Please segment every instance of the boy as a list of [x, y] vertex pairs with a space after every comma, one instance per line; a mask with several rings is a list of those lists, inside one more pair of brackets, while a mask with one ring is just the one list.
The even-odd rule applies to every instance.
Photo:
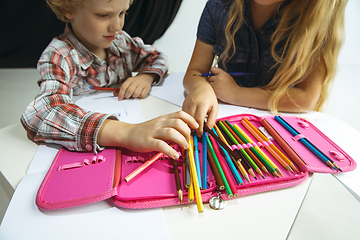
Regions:
[[[175, 142], [184, 148], [188, 147], [187, 141], [190, 136], [190, 131], [186, 124], [193, 128], [198, 126], [193, 118], [184, 112], [173, 113], [139, 124], [130, 124], [116, 121], [114, 117], [109, 115], [87, 111], [72, 103], [71, 98], [73, 94], [91, 93], [90, 86], [107, 86], [123, 82], [117, 94], [119, 100], [126, 98], [144, 98], [149, 93], [152, 84], [156, 84], [167, 73], [166, 58], [163, 54], [156, 51], [153, 46], [145, 45], [140, 38], [132, 38], [122, 30], [125, 14], [131, 2], [127, 0], [74, 0], [70, 1], [54, 0], [47, 0], [48, 4], [61, 20], [67, 22], [64, 34], [53, 40], [43, 53], [38, 63], [41, 79], [39, 80], [40, 92], [32, 103], [27, 107], [21, 119], [22, 124], [34, 141], [42, 141], [61, 144], [70, 150], [79, 151], [91, 151], [96, 152], [106, 146], [119, 146], [138, 151], [149, 151], [158, 150], [175, 159], [179, 157], [177, 152], [168, 145], [165, 141]], [[132, 77], [132, 71], [138, 72], [138, 76]]]

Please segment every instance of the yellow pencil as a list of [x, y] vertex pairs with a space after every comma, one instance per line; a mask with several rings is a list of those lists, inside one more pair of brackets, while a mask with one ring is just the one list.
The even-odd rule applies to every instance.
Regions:
[[198, 211], [199, 213], [204, 212], [203, 201], [202, 203], [202, 198], [199, 185], [198, 180], [195, 162], [194, 158], [193, 142], [193, 138], [191, 135], [191, 138], [189, 142], [189, 153], [190, 171], [192, 179], [192, 184], [194, 189], [197, 205]]

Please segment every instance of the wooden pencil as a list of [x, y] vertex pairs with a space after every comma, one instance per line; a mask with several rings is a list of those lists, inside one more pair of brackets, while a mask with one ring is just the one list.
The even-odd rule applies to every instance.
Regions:
[[[234, 133], [231, 133], [231, 132], [227, 125], [221, 121], [218, 121], [219, 125], [227, 136], [231, 139], [233, 145], [235, 145], [235, 147], [239, 144], [234, 135]], [[251, 158], [243, 148], [238, 149], [238, 151], [244, 156], [247, 161], [252, 167], [251, 172], [249, 168], [248, 172], [256, 179], [257, 179], [253, 171], [252, 170], [254, 169], [256, 171], [257, 166], [253, 161]]]
[[208, 155], [208, 159], [209, 165], [216, 182], [217, 186], [219, 190], [224, 190], [225, 188], [218, 171], [215, 164], [213, 157], [210, 151], [209, 146], [207, 149]]
[[236, 186], [232, 180], [231, 176], [225, 163], [223, 158], [222, 157], [215, 141], [210, 135], [209, 137], [210, 141], [214, 150], [216, 156], [223, 171], [225, 177], [233, 195], [233, 197], [238, 197], [239, 195], [237, 192]]
[[[264, 179], [265, 178], [263, 174], [262, 175], [262, 171], [268, 174], [268, 172], [267, 170], [261, 161], [260, 162], [261, 157], [254, 149], [252, 146], [250, 147], [246, 145], [244, 148], [244, 149], [253, 160], [255, 162], [255, 166], [254, 170]], [[239, 143], [243, 145], [248, 143], [236, 129], [227, 121], [225, 121], [225, 123], [229, 128], [229, 130], [234, 136], [238, 141]]]
[[162, 156], [165, 155], [161, 152], [160, 152], [156, 154], [155, 155], [140, 166], [124, 178], [125, 182], [127, 182], [134, 178], [136, 176], [140, 173], [157, 160]]
[[181, 204], [183, 200], [183, 194], [181, 186], [181, 182], [180, 179], [178, 166], [177, 161], [176, 159], [173, 159], [174, 174], [175, 178], [176, 186], [178, 197], [180, 201]]
[[212, 156], [215, 163], [215, 165], [218, 171], [225, 188], [225, 190], [227, 194], [228, 197], [231, 198], [234, 196], [231, 189], [226, 177], [220, 164], [218, 160], [214, 150], [211, 143], [210, 138], [211, 137], [210, 135], [207, 139], [208, 143], [208, 148], [210, 149], [210, 153]]
[[[233, 160], [236, 164], [237, 165], [240, 172], [246, 180], [250, 183], [251, 183], [247, 173], [244, 167], [241, 162], [242, 161], [237, 161], [236, 159], [232, 158]], [[220, 130], [217, 125], [214, 125], [214, 127], [220, 138], [226, 145], [230, 145], [229, 144], [224, 136]]]
[[192, 183], [195, 194], [198, 211], [200, 213], [204, 211], [204, 210], [200, 188], [198, 180], [197, 173], [194, 156], [193, 155], [194, 151], [193, 146], [192, 140], [193, 142], [193, 137], [191, 136], [189, 143], [189, 153], [190, 171], [192, 179]]

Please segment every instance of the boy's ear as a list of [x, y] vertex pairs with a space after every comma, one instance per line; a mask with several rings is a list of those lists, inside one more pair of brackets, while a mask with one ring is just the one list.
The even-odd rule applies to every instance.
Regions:
[[62, 11], [65, 17], [69, 20], [71, 20], [73, 18], [73, 14], [65, 9], [63, 8], [61, 8]]

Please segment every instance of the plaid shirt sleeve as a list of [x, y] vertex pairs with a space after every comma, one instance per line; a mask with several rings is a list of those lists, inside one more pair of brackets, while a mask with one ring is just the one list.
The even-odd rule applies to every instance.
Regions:
[[75, 70], [74, 71], [73, 59], [68, 55], [64, 56], [57, 51], [45, 51], [39, 61], [38, 66], [41, 76], [41, 80], [39, 81], [40, 91], [32, 103], [27, 107], [22, 116], [21, 123], [34, 141], [41, 141], [49, 143], [54, 143], [62, 145], [70, 150], [77, 151], [91, 151], [95, 152], [101, 149], [96, 142], [98, 133], [102, 124], [110, 115], [92, 112], [84, 110], [72, 102], [72, 89], [70, 86], [70, 82]]
[[155, 46], [145, 44], [141, 38], [137, 37], [131, 38], [127, 33], [123, 32], [123, 36], [125, 37], [127, 46], [130, 50], [125, 57], [126, 61], [130, 63], [129, 65], [133, 67], [132, 71], [140, 73], [155, 73], [160, 77], [154, 81], [154, 84], [158, 83], [162, 79], [164, 78], [168, 70], [168, 63], [166, 55], [156, 50]]

